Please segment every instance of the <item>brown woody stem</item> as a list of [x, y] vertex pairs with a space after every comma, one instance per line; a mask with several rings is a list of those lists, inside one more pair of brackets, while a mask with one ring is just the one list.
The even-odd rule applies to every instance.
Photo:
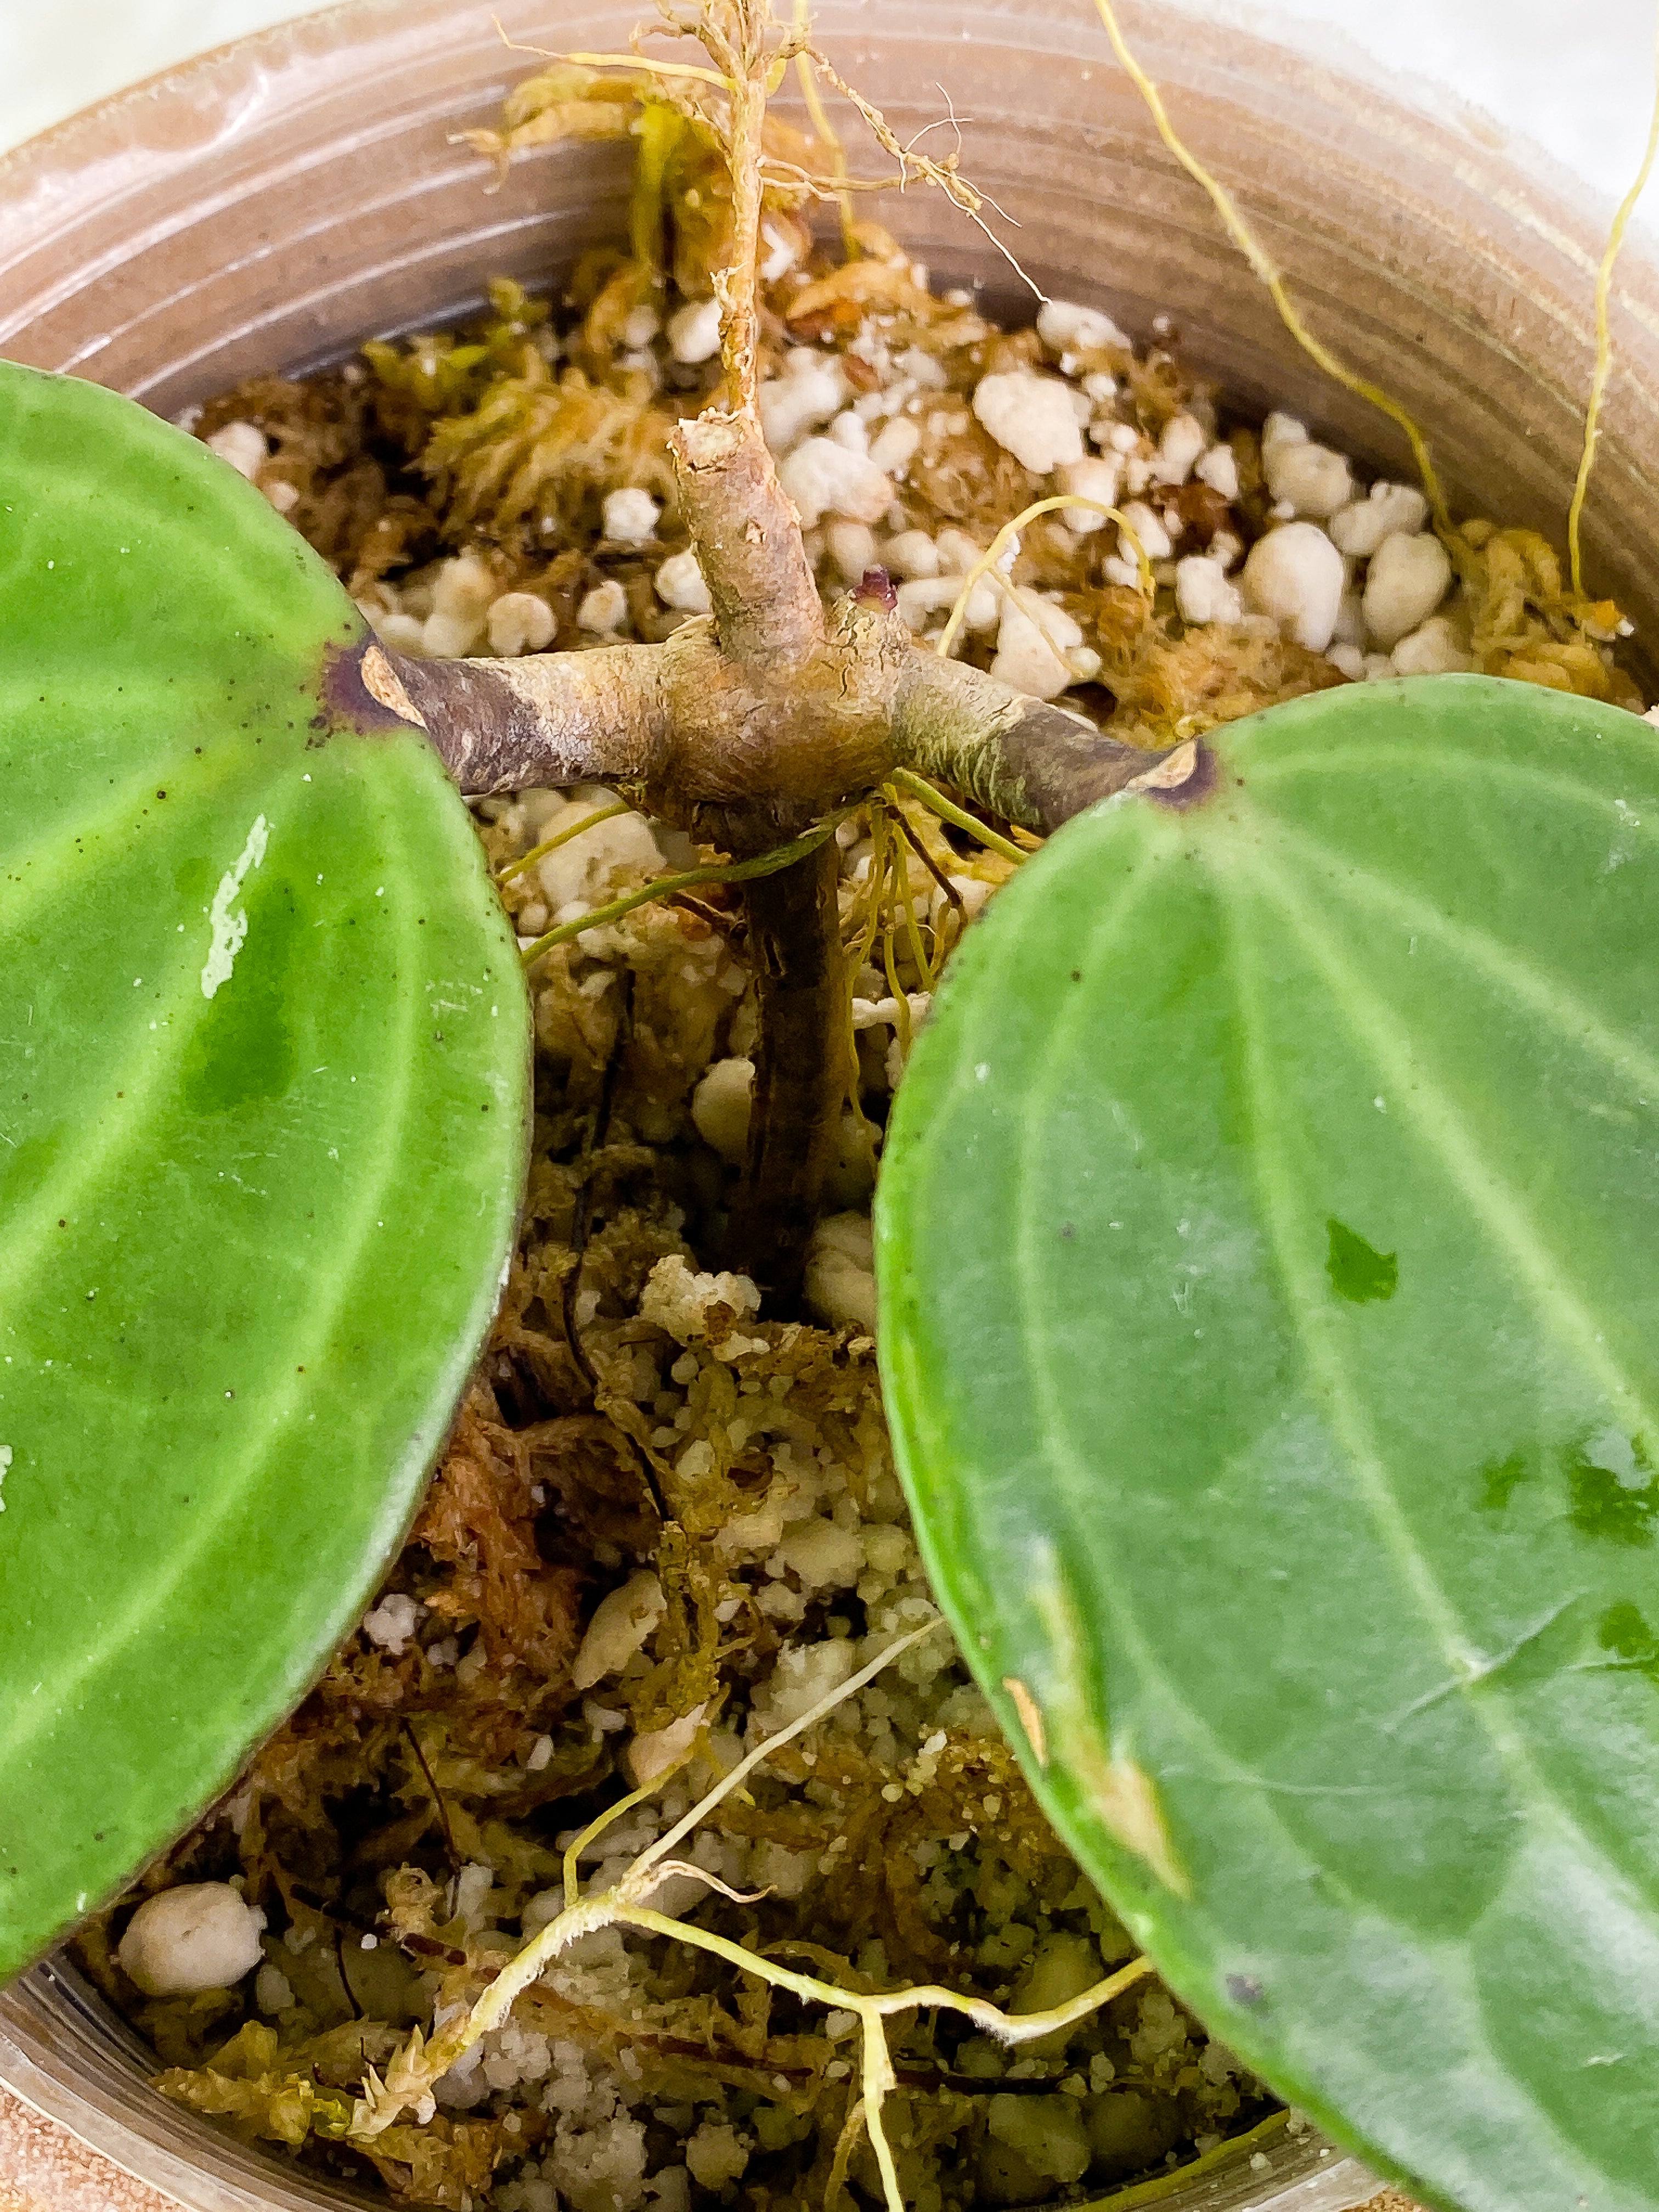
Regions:
[[746, 887], [750, 962], [757, 983], [760, 1024], [747, 1151], [727, 1237], [727, 1265], [755, 1279], [770, 1304], [793, 1298], [799, 1286], [846, 1091], [845, 1042], [848, 1030], [848, 978], [840, 938], [838, 902], [839, 849], [832, 840], [816, 854]]
[[698, 562], [708, 586], [718, 636], [726, 651], [744, 666], [763, 667], [773, 658], [793, 668], [809, 659], [824, 635], [823, 607], [802, 545], [796, 511], [779, 484], [771, 456], [750, 416], [715, 412], [679, 424], [671, 442], [683, 511], [696, 517]]
[[629, 644], [584, 653], [539, 655], [516, 661], [422, 659], [369, 650], [365, 666], [377, 654], [405, 702], [409, 718], [423, 725], [462, 793], [479, 796], [537, 785], [557, 787], [599, 781], [636, 789], [649, 778], [669, 749], [662, 657], [655, 648]]
[[[480, 663], [407, 660], [367, 643], [356, 670], [378, 712], [424, 727], [465, 793], [599, 781], [744, 860], [788, 842], [901, 767], [916, 770], [1023, 827], [1047, 833], [1095, 800], [1145, 781], [1177, 804], [1201, 791], [1207, 769], [1190, 743], [1160, 756], [1122, 745], [1065, 708], [1027, 699], [975, 669], [925, 651], [878, 592], [844, 601], [826, 623], [793, 507], [781, 489], [751, 406], [680, 424], [672, 442], [684, 511], [711, 595], [712, 617], [687, 622], [664, 643]], [[731, 1222], [729, 1262], [753, 1276], [776, 1304], [796, 1294], [844, 1095], [847, 982], [837, 912], [836, 846], [832, 844], [744, 889], [760, 1026], [747, 1162]]]
[[762, 207], [761, 154], [767, 103], [765, 29], [769, 9], [749, 0], [735, 0], [720, 24], [711, 9], [706, 13], [704, 38], [712, 55], [728, 74], [727, 157], [732, 185], [732, 236], [726, 264], [714, 273], [714, 292], [721, 310], [721, 351], [727, 386], [739, 410], [754, 416], [758, 375], [757, 265]]
[[1155, 768], [1167, 756], [1130, 746], [1106, 735], [1085, 717], [1069, 709], [1017, 694], [972, 666], [918, 650], [908, 659], [892, 702], [892, 738], [896, 763], [954, 787], [992, 813], [1046, 835], [1098, 799], [1112, 795]]

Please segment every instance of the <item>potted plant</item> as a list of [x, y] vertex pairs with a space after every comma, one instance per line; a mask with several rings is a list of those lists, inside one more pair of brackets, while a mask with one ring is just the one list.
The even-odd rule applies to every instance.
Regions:
[[[486, 786], [493, 779], [520, 783], [533, 770], [533, 756], [523, 749], [526, 727], [532, 742], [552, 748], [554, 773], [543, 772], [542, 780], [637, 779], [653, 794], [659, 812], [678, 809], [694, 827], [713, 825], [743, 868], [749, 854], [766, 865], [748, 878], [753, 884], [776, 880], [779, 902], [769, 906], [771, 893], [751, 892], [750, 933], [763, 939], [769, 931], [785, 939], [809, 902], [799, 873], [793, 879], [779, 862], [810, 873], [816, 823], [850, 789], [860, 788], [896, 766], [896, 750], [911, 746], [911, 757], [936, 768], [942, 764], [949, 781], [1016, 820], [1024, 811], [1031, 825], [1046, 829], [1072, 811], [1078, 799], [1136, 780], [1129, 771], [1152, 769], [1150, 798], [1137, 817], [1142, 823], [1171, 820], [1172, 852], [1202, 854], [1210, 821], [1227, 824], [1218, 836], [1249, 836], [1238, 801], [1218, 798], [1218, 778], [1209, 755], [1177, 746], [1164, 762], [1116, 761], [1103, 785], [1099, 781], [1074, 788], [1079, 769], [1095, 775], [1102, 761], [1099, 746], [1086, 747], [1086, 758], [1079, 758], [1076, 725], [1040, 709], [1027, 713], [969, 682], [965, 691], [970, 696], [962, 706], [963, 679], [899, 664], [878, 647], [862, 658], [880, 671], [884, 686], [874, 701], [864, 726], [878, 725], [887, 734], [869, 755], [850, 763], [836, 760], [836, 773], [826, 781], [822, 766], [836, 730], [814, 725], [806, 729], [805, 751], [817, 781], [811, 776], [796, 788], [776, 763], [766, 763], [745, 782], [721, 767], [722, 751], [730, 752], [732, 729], [763, 722], [784, 737], [786, 754], [799, 759], [786, 741], [804, 700], [809, 708], [827, 650], [843, 695], [849, 672], [861, 664], [859, 624], [869, 627], [872, 640], [879, 641], [880, 586], [872, 583], [868, 597], [874, 604], [861, 615], [855, 605], [842, 618], [842, 632], [824, 639], [816, 615], [816, 601], [789, 587], [789, 550], [793, 527], [786, 511], [775, 514], [767, 503], [769, 471], [756, 440], [745, 431], [745, 374], [752, 375], [752, 345], [745, 336], [741, 293], [727, 301], [727, 380], [739, 404], [705, 428], [685, 431], [680, 442], [682, 495], [694, 517], [693, 526], [717, 610], [716, 654], [705, 666], [687, 662], [685, 652], [638, 672], [647, 688], [667, 686], [679, 704], [667, 720], [669, 750], [648, 757], [575, 742], [591, 733], [598, 740], [618, 734], [631, 740], [647, 725], [648, 717], [637, 695], [617, 714], [603, 711], [581, 718], [592, 704], [591, 690], [556, 694], [550, 710], [547, 686], [562, 680], [550, 663], [544, 683], [489, 686], [475, 673], [447, 678], [441, 665], [398, 665], [343, 620], [331, 618], [324, 601], [307, 599], [307, 586], [296, 582], [285, 598], [280, 563], [265, 576], [275, 632], [290, 627], [292, 675], [289, 689], [316, 711], [306, 721], [313, 734], [301, 742], [315, 757], [315, 769], [301, 772], [301, 781], [327, 783], [336, 773], [362, 781], [354, 739], [379, 740], [388, 759], [404, 764], [386, 771], [386, 788], [395, 774], [411, 780], [412, 788], [429, 769], [429, 757], [409, 733], [424, 729], [441, 744], [453, 733], [449, 758]], [[1117, 1849], [1139, 1863], [1126, 1893], [1134, 1893], [1151, 1925], [1157, 1920], [1151, 1893], [1135, 1892], [1148, 1873], [1168, 1899], [1190, 1895], [1190, 1880], [1158, 1804], [1148, 1771], [1133, 1756], [1133, 1747], [1104, 1733], [1080, 1699], [1090, 1664], [1083, 1656], [1102, 1615], [1091, 1606], [1085, 1619], [1066, 1589], [1067, 1568], [1057, 1563], [1046, 1580], [1039, 1554], [1053, 1529], [1053, 1510], [1039, 1514], [1035, 1550], [1010, 1547], [1008, 1557], [1018, 1558], [1028, 1593], [1036, 1604], [1035, 1645], [1027, 1637], [1034, 1663], [1009, 1661], [1009, 1670], [997, 1677], [1008, 1704], [1011, 1727], [1023, 1731], [1027, 1757], [1046, 1773], [1052, 1759], [1058, 1763], [1059, 1803], [1071, 1792], [1073, 1830], [1090, 1820], [1104, 1825]], [[922, 1468], [939, 1474], [963, 1455], [960, 1440], [953, 1446], [947, 1436], [923, 1441], [933, 1409], [951, 1398], [963, 1380], [950, 1381], [953, 1351], [948, 1326], [943, 1340], [928, 1344], [939, 1310], [938, 1284], [951, 1275], [950, 1265], [928, 1272], [933, 1289], [918, 1306], [903, 1290], [902, 1275], [889, 1284], [905, 1300], [899, 1319], [889, 1322], [901, 1362], [915, 1358], [942, 1364], [942, 1387], [916, 1384], [913, 1376], [908, 1402], [901, 1401], [901, 1419], [909, 1428], [913, 1472]], [[778, 1266], [778, 1280], [787, 1290], [789, 1276], [788, 1239], [777, 1227], [811, 1216], [811, 1127], [823, 1119], [822, 1102], [809, 1102], [793, 1118], [800, 1124], [783, 1156], [785, 1173], [776, 1186], [768, 1183], [763, 1157], [750, 1182], [763, 1229], [751, 1248], [763, 1255], [755, 1264]], [[239, 915], [237, 902], [263, 865], [270, 820], [263, 808], [254, 817], [239, 855], [220, 878], [209, 917], [214, 925], [200, 994], [208, 1003], [232, 980], [251, 926], [246, 908]], [[1333, 1294], [1358, 1307], [1389, 1302], [1398, 1283], [1398, 1260], [1333, 1214], [1328, 1224], [1328, 1251], [1323, 1255]], [[186, 1071], [196, 1092], [185, 1102], [196, 1114], [246, 1102], [252, 1085], [269, 1073], [270, 1039], [234, 1039], [238, 1049], [210, 1053], [202, 1065]], [[951, 1552], [934, 1528], [933, 1543], [936, 1578], [948, 1588], [956, 1580], [959, 1623], [970, 1609], [964, 1598], [962, 1577], [983, 1578], [988, 1565], [970, 1540]], [[518, 1110], [508, 1053], [486, 1051], [460, 1079], [474, 1080], [481, 1065], [489, 1095], [474, 1102], [483, 1113], [500, 1113], [505, 1120]], [[483, 1249], [500, 1237], [500, 1193], [507, 1178], [489, 1173], [489, 1161], [510, 1163], [512, 1148], [481, 1147], [487, 1179], [470, 1209], [478, 1222]], [[804, 972], [810, 988], [817, 989], [812, 966], [799, 945], [787, 945], [775, 965], [779, 994], [762, 1018], [788, 1032], [790, 988]], [[949, 1209], [939, 1212], [936, 1194], [929, 1201], [911, 1195], [908, 1212], [894, 1214], [890, 1237], [899, 1264], [918, 1234], [932, 1236], [936, 1220], [949, 1224]], [[742, 689], [737, 725], [708, 724], [714, 735], [700, 748], [674, 750], [679, 733], [700, 719], [708, 719], [703, 702], [732, 696], [734, 684]], [[1228, 1997], [1240, 2023], [1241, 2040], [1249, 2040], [1249, 2014], [1270, 2000], [1264, 1979], [1243, 1969], [1228, 1978]], [[478, 1258], [462, 1259], [463, 1310], [441, 1312], [432, 1323], [438, 1342], [459, 1345], [464, 1356], [469, 1327], [464, 1285], [478, 1273]], [[805, 1072], [809, 1089], [825, 1081], [823, 1057], [772, 1054], [771, 1065], [781, 1081]], [[937, 1172], [928, 1157], [934, 1140], [921, 1124], [910, 1141], [917, 1165], [904, 1170], [914, 1191]], [[436, 1101], [433, 1126], [448, 1127], [455, 1085], [445, 1077], [433, 1083], [429, 1070], [422, 1073], [423, 1097]], [[1110, 872], [1124, 835], [1122, 811], [1101, 819], [1103, 864]], [[518, 748], [509, 758], [490, 762], [481, 779], [470, 765], [468, 753], [481, 739]], [[397, 2098], [418, 2097], [425, 2092], [420, 2070], [394, 2077], [388, 2084], [387, 2117], [395, 2118]], [[1448, 726], [1454, 746], [1470, 738], [1470, 703], [1464, 700]], [[437, 896], [422, 899], [435, 908], [431, 919], [463, 941], [465, 915], [439, 913]], [[270, 684], [258, 695], [252, 669], [238, 678], [245, 696], [257, 696], [256, 715], [267, 713]], [[1425, 1692], [1412, 1713], [1456, 1698], [1459, 1684]], [[342, 910], [332, 918], [340, 931], [364, 927], [374, 912]], [[408, 1348], [413, 1365], [431, 1367], [431, 1346], [422, 1349], [418, 1329], [410, 1333]], [[413, 1421], [413, 1444], [404, 1449], [407, 1468], [422, 1458], [428, 1432]], [[156, 805], [185, 796], [191, 766], [184, 761], [184, 784], [157, 787]], [[446, 698], [446, 686], [464, 683], [468, 692], [468, 712], [458, 715]], [[732, 82], [751, 87], [761, 72], [762, 56], [750, 56]], [[1080, 1221], [1055, 1217], [1054, 1233], [1063, 1243], [1076, 1241]], [[480, 715], [479, 698], [505, 701], [493, 737], [488, 713]], [[767, 802], [758, 822], [739, 818], [758, 787]], [[1065, 1193], [1066, 1214], [1086, 1215], [1083, 1193]], [[223, 618], [204, 592], [205, 635]], [[726, 514], [721, 507], [721, 486], [738, 483], [738, 503]], [[775, 689], [779, 665], [792, 663], [795, 680], [785, 691]], [[340, 1129], [349, 1143], [356, 1133], [349, 1111], [351, 1101], [340, 1109]], [[999, 1598], [996, 1618], [1000, 1621], [1017, 1608], [1012, 1590]], [[1083, 969], [1069, 969], [1054, 979], [1064, 1000], [1066, 982], [1082, 983]], [[1632, 1657], [1620, 1643], [1602, 1646], [1634, 1670], [1639, 1652]], [[325, 648], [313, 669], [301, 650], [311, 638]], [[411, 1426], [408, 1406], [398, 1405], [392, 1421], [407, 1433]], [[972, 1031], [975, 1003], [964, 995], [959, 1018]], [[988, 1081], [993, 1060], [974, 1063], [972, 1081]], [[449, 1027], [464, 1030], [470, 1011], [463, 1001]], [[394, 1059], [408, 1053], [408, 1039], [395, 1040], [386, 1048]], [[740, 138], [742, 102], [734, 95], [732, 131]], [[1125, 1224], [1082, 1220], [1084, 1231], [1120, 1229]], [[793, 605], [803, 610], [798, 637], [787, 620]], [[1130, 1610], [1121, 1601], [1103, 1616], [1127, 1620]], [[1253, 1110], [1261, 1127], [1264, 1092], [1258, 1082]], [[1470, 1685], [1491, 1671], [1471, 1659]], [[941, 1098], [952, 1113], [960, 1109], [947, 1083]], [[165, 471], [164, 445], [154, 445], [155, 466]], [[312, 803], [296, 789], [283, 802], [302, 806]], [[787, 1105], [775, 1117], [775, 1126], [788, 1127], [791, 1117]], [[979, 1249], [971, 1233], [961, 1251], [971, 1257]], [[237, 1404], [237, 1383], [227, 1383], [226, 1403]], [[712, 781], [701, 783], [700, 769], [714, 763]], [[1515, 1473], [1510, 1492], [1528, 1477], [1527, 1468]], [[987, 1140], [982, 1129], [967, 1139], [973, 1148]], [[346, 1058], [362, 1053], [361, 1040], [347, 1046]], [[273, 756], [282, 743], [276, 724], [272, 721]], [[1616, 747], [1622, 732], [1612, 724], [1608, 743]], [[1640, 1435], [1630, 1447], [1640, 1468]], [[1503, 1207], [1489, 1189], [1487, 1212]], [[1098, 1543], [1082, 1554], [1086, 1558], [1103, 1556]], [[434, 1030], [434, 1043], [448, 1044], [453, 1040]], [[86, 1303], [92, 1304], [100, 1286], [94, 1283]], [[236, 1002], [239, 1011], [252, 995], [246, 989]], [[763, 1131], [769, 1117], [764, 1109], [757, 1116]], [[984, 766], [986, 744], [993, 746], [989, 768]], [[1601, 1461], [1584, 1459], [1591, 1475]], [[422, 802], [411, 798], [413, 824]], [[1357, 983], [1342, 987], [1350, 998], [1357, 994]], [[494, 987], [498, 977], [492, 968], [484, 975]], [[308, 1362], [295, 1364], [295, 1374], [307, 1373]], [[757, 112], [746, 128], [758, 132]], [[1508, 1459], [1492, 1462], [1501, 1476]], [[620, 678], [633, 681], [627, 667], [620, 667]], [[428, 917], [415, 917], [415, 927], [424, 927]], [[348, 893], [348, 905], [355, 902], [356, 884]], [[1183, 1940], [1166, 1932], [1165, 1944]], [[703, 490], [709, 495], [697, 519]], [[1291, 764], [1295, 767], [1296, 748], [1291, 742]], [[1623, 1486], [1639, 1495], [1639, 1483]], [[794, 839], [781, 835], [786, 830], [797, 831]]]

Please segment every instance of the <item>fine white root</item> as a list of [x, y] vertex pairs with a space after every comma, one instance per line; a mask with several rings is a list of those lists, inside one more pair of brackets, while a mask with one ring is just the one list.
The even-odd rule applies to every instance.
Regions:
[[609, 1926], [630, 1927], [708, 1952], [743, 1972], [808, 2002], [856, 2014], [861, 2027], [862, 2119], [878, 2166], [889, 2212], [904, 2212], [896, 2166], [882, 2121], [883, 2103], [897, 2084], [884, 2027], [886, 2019], [922, 2008], [953, 2010], [1010, 2047], [1073, 2027], [1150, 1972], [1150, 1960], [1139, 1957], [1066, 2002], [1045, 2011], [1011, 2015], [982, 1998], [932, 1984], [864, 1994], [786, 1967], [725, 1937], [650, 1909], [643, 1901], [667, 1872], [687, 1871], [738, 1902], [748, 1902], [702, 1869], [684, 1865], [672, 1856], [676, 1848], [764, 1761], [869, 1684], [902, 1652], [944, 1626], [936, 1620], [898, 1639], [800, 1717], [757, 1745], [605, 1891], [579, 1896], [579, 1856], [596, 1836], [656, 1790], [693, 1755], [690, 1750], [671, 1768], [607, 1810], [575, 1839], [564, 1856], [564, 1909], [524, 1948], [460, 2021], [428, 2042], [417, 2029], [380, 2077], [371, 2069], [352, 2111], [346, 2139], [368, 2144], [431, 2094], [434, 2086], [482, 2037], [505, 2022], [518, 1996], [537, 1980], [550, 1963], [582, 1936]]

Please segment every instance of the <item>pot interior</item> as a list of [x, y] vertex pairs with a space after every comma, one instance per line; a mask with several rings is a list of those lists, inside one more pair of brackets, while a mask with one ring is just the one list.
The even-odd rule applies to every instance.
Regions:
[[[629, 156], [623, 147], [562, 146], [522, 157], [495, 191], [487, 167], [450, 134], [492, 121], [505, 90], [534, 64], [503, 46], [490, 9], [472, 0], [360, 0], [246, 41], [122, 96], [0, 161], [0, 352], [109, 384], [170, 415], [258, 370], [313, 368], [372, 335], [446, 321], [472, 309], [492, 274], [546, 288], [583, 248], [623, 228]], [[1485, 141], [1427, 121], [1371, 85], [1334, 77], [1274, 46], [1154, 9], [1125, 8], [1126, 28], [1194, 149], [1230, 184], [1315, 327], [1425, 424], [1454, 500], [1562, 534], [1592, 356], [1591, 288], [1602, 238], [1586, 212]], [[1043, 291], [1103, 305], [1139, 338], [1164, 314], [1239, 407], [1290, 406], [1345, 451], [1402, 474], [1410, 462], [1389, 424], [1324, 378], [1291, 344], [1196, 186], [1172, 163], [1085, 6], [1049, 0], [895, 0], [874, 19], [854, 0], [824, 0], [819, 40], [906, 139], [944, 113], [941, 82], [964, 118], [963, 171], [1008, 214], [995, 228]], [[377, 2202], [251, 2148], [150, 2092], [143, 2050], [69, 1967], [50, 1963], [0, 1996], [0, 2081], [131, 2172], [200, 2211]], [[1640, 630], [1653, 622], [1659, 587], [1643, 536], [1659, 504], [1659, 319], [1628, 296], [1640, 273], [1632, 258], [1614, 301], [1619, 364], [1585, 530], [1590, 586], [1617, 596]], [[1244, 2205], [1337, 2212], [1373, 2194], [1375, 2179], [1310, 2134], [1279, 2139], [1264, 2171], [1241, 2156], [1196, 2183], [1153, 2185], [1168, 2203], [1217, 2212]], [[883, 199], [880, 216], [943, 282], [983, 283], [994, 305], [1019, 314], [1020, 289], [1006, 259], [939, 195], [918, 187]], [[516, 0], [499, 11], [510, 36], [545, 48], [622, 49], [637, 10]]]

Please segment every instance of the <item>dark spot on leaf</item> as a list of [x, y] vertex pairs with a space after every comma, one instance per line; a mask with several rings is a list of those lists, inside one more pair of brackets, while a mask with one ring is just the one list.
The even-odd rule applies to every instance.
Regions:
[[1328, 1218], [1328, 1272], [1334, 1292], [1345, 1300], [1356, 1304], [1388, 1300], [1395, 1293], [1398, 1274], [1397, 1255], [1382, 1253], [1337, 1218]]
[[1070, 979], [1074, 982], [1082, 981], [1082, 970], [1074, 968], [1070, 973]]
[[1508, 1507], [1518, 1486], [1527, 1476], [1528, 1470], [1524, 1455], [1517, 1450], [1503, 1461], [1490, 1463], [1480, 1471], [1482, 1487], [1480, 1503], [1483, 1509], [1491, 1511], [1503, 1510]]
[[1229, 1996], [1238, 2005], [1253, 2008], [1258, 2006], [1264, 2001], [1263, 1985], [1254, 1977], [1237, 1973], [1226, 1976], [1226, 1987]]
[[1062, 1241], [1075, 1241], [1077, 1231], [1073, 1224], [1068, 1222], [1061, 1224], [1059, 1232]]
[[1601, 1649], [1613, 1656], [1607, 1664], [1619, 1668], [1642, 1672], [1659, 1683], [1659, 1640], [1636, 1604], [1625, 1601], [1610, 1607], [1597, 1623], [1597, 1639]]
[[[1583, 1534], [1628, 1547], [1644, 1547], [1653, 1543], [1655, 1518], [1659, 1515], [1659, 1480], [1655, 1480], [1639, 1439], [1630, 1440], [1612, 1431], [1572, 1449], [1567, 1455], [1566, 1468], [1571, 1492], [1571, 1522]], [[1620, 1463], [1611, 1468], [1598, 1462], [1613, 1458]], [[1645, 1483], [1637, 1480], [1638, 1474], [1647, 1475]]]

